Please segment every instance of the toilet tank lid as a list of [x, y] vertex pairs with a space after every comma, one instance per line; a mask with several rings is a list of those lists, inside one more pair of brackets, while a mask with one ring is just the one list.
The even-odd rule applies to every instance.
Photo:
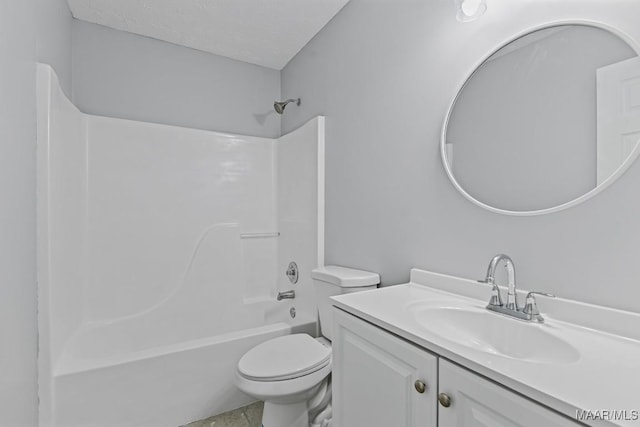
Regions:
[[311, 278], [343, 287], [360, 287], [380, 284], [380, 276], [376, 273], [339, 266], [330, 265], [314, 269], [311, 273]]

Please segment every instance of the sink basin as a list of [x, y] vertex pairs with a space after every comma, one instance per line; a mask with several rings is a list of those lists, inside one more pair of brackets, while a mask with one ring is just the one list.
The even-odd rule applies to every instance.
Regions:
[[426, 330], [447, 340], [472, 349], [508, 358], [537, 363], [569, 363], [577, 361], [579, 357], [578, 351], [571, 345], [547, 330], [551, 326], [524, 322], [491, 312], [479, 307], [453, 306], [428, 306], [418, 305], [409, 308], [419, 325]]

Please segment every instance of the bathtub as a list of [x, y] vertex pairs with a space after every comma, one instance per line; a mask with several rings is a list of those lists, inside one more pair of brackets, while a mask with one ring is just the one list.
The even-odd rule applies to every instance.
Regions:
[[[268, 339], [296, 332], [316, 333], [317, 310], [310, 271], [323, 263], [323, 175], [324, 119], [318, 117], [297, 130], [276, 140], [89, 115], [78, 110], [62, 91], [52, 68], [41, 63], [38, 67], [38, 325], [39, 421], [41, 426], [62, 427], [175, 427], [248, 404], [253, 400], [235, 388], [234, 377], [237, 361], [250, 348]], [[282, 274], [293, 259], [300, 269], [300, 281], [294, 285]], [[296, 299], [276, 302], [277, 292], [295, 289]], [[297, 314], [293, 319], [289, 310], [295, 307]]]
[[[52, 425], [70, 427], [145, 427], [175, 427], [246, 405], [254, 400], [235, 388], [233, 380], [237, 362], [242, 355], [254, 346], [268, 339], [296, 332], [316, 333], [316, 319], [306, 319], [300, 316], [290, 319], [288, 311], [288, 303], [278, 303], [282, 319], [271, 319], [272, 323], [162, 346], [153, 346], [148, 337], [133, 335], [136, 328], [130, 323], [126, 334], [117, 333], [124, 325], [101, 325], [78, 334], [70, 341], [54, 372], [52, 386], [53, 406]], [[247, 304], [247, 310], [261, 310], [254, 304]], [[103, 340], [99, 347], [95, 346], [96, 340]]]

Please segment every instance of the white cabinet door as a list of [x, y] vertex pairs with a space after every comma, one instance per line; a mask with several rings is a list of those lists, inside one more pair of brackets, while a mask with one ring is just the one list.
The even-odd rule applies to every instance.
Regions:
[[440, 358], [439, 367], [439, 391], [450, 397], [450, 407], [440, 406], [438, 415], [439, 427], [574, 427], [582, 425], [544, 407], [450, 362]]
[[[333, 353], [333, 427], [437, 427], [437, 358], [428, 352], [358, 318], [334, 308]], [[421, 393], [416, 390], [416, 381], [422, 381], [427, 388]]]

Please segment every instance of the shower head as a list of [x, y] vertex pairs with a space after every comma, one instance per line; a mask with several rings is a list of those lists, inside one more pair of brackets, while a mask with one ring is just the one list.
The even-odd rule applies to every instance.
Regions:
[[286, 101], [282, 101], [278, 102], [278, 101], [274, 102], [274, 107], [275, 111], [279, 114], [283, 114], [284, 110], [287, 105], [288, 104], [293, 102], [294, 103], [298, 106], [300, 105], [300, 98], [296, 99], [287, 99]]

